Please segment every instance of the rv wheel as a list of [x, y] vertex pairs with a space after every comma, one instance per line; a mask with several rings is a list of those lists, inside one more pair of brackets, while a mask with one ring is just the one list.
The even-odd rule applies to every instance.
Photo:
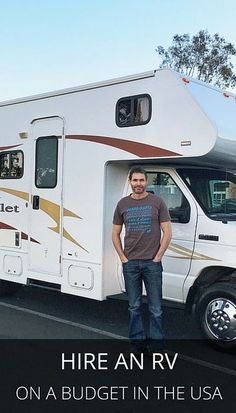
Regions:
[[214, 284], [205, 290], [202, 294], [197, 305], [197, 314], [202, 332], [206, 339], [210, 339], [213, 345], [225, 349], [236, 349], [236, 283], [222, 283], [224, 282]]
[[0, 296], [9, 295], [13, 294], [18, 291], [21, 287], [23, 285], [13, 282], [6, 281], [4, 280], [0, 280]]

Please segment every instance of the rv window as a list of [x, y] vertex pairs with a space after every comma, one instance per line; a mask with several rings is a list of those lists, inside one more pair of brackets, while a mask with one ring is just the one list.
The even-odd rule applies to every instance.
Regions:
[[137, 95], [135, 96], [127, 97], [119, 99], [116, 106], [116, 122], [117, 126], [121, 127], [136, 126], [145, 124], [149, 122], [151, 117], [151, 97], [148, 95]]
[[38, 138], [36, 145], [36, 160], [35, 179], [35, 183], [36, 187], [41, 188], [55, 188], [57, 184], [57, 161], [58, 145], [58, 141], [57, 137], [51, 136], [49, 137], [42, 137]]
[[168, 207], [171, 218], [172, 223], [176, 222], [181, 223], [188, 223], [190, 219], [190, 206], [186, 198], [179, 188], [173, 180], [170, 175], [164, 172], [148, 172], [148, 184], [147, 191], [155, 194], [161, 197], [164, 201]]
[[23, 153], [22, 151], [14, 152], [16, 151], [12, 151], [8, 152], [5, 152], [0, 154], [0, 178], [3, 179], [18, 179], [22, 177], [23, 175]]
[[214, 220], [226, 220], [236, 221], [236, 175], [231, 173], [226, 170], [190, 168], [186, 168], [182, 169], [178, 169], [179, 174], [184, 180], [190, 189], [196, 199], [208, 217]]

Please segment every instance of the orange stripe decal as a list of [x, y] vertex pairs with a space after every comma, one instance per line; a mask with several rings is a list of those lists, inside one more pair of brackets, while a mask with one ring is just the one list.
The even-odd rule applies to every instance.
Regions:
[[[61, 229], [60, 214], [60, 205], [48, 200], [41, 198], [40, 201], [40, 210], [44, 212], [54, 220], [56, 226], [48, 227], [48, 228], [56, 233], [60, 234]], [[18, 191], [13, 189], [0, 187], [0, 191], [8, 193], [12, 195], [28, 201], [30, 196], [28, 192]], [[84, 250], [87, 252], [89, 252], [80, 244], [63, 228], [63, 237], [64, 237]], [[82, 218], [73, 212], [63, 207], [63, 215], [69, 217], [75, 218], [82, 219]], [[0, 223], [0, 229], [16, 229], [3, 223]], [[28, 235], [22, 232], [21, 233], [21, 239], [28, 239]], [[40, 243], [32, 238], [30, 238], [31, 241], [40, 244]], [[31, 201], [32, 204], [32, 198]]]

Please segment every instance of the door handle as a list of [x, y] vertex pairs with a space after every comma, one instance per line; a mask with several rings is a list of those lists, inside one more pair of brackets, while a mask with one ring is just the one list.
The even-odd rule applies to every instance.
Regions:
[[37, 210], [39, 209], [39, 205], [40, 197], [38, 195], [34, 195], [33, 198], [33, 209]]

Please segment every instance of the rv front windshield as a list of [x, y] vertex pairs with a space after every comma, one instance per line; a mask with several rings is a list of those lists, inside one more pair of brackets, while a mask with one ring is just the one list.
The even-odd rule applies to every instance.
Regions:
[[236, 175], [227, 171], [209, 169], [189, 168], [182, 168], [177, 171], [190, 189], [204, 211], [212, 220], [229, 220], [236, 221]]

